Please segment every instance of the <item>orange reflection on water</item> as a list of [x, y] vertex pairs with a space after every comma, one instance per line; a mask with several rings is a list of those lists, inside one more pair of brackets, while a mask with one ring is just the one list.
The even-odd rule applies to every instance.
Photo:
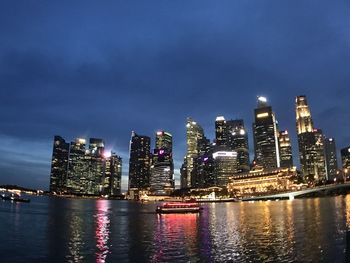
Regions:
[[350, 229], [350, 195], [346, 195], [345, 199], [346, 215], [346, 223], [347, 229]]
[[101, 263], [105, 262], [107, 255], [109, 252], [108, 239], [109, 241], [109, 228], [110, 222], [108, 210], [110, 206], [110, 202], [107, 200], [97, 200], [96, 203], [96, 209], [97, 209], [95, 217], [96, 227], [95, 233], [96, 243], [97, 252], [96, 253], [96, 261], [97, 263]]

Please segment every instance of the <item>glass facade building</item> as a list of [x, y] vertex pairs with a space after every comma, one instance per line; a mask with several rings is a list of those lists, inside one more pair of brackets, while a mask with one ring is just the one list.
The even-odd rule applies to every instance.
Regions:
[[278, 135], [277, 122], [274, 113], [269, 105], [268, 107], [267, 101], [265, 97], [258, 97], [258, 106], [254, 112], [254, 117], [255, 121], [253, 124], [254, 137], [255, 155], [255, 161], [257, 165], [263, 168], [268, 169], [274, 169], [280, 166], [279, 146]]
[[285, 168], [292, 168], [293, 166], [292, 148], [290, 138], [287, 130], [285, 130], [279, 132], [279, 138], [280, 158], [280, 167]]

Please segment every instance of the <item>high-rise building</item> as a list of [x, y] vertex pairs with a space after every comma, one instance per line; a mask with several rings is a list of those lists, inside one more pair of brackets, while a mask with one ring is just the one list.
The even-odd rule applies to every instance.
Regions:
[[298, 136], [299, 153], [300, 159], [301, 170], [305, 178], [310, 182], [314, 181], [319, 182], [326, 180], [325, 158], [324, 153], [324, 138], [321, 130], [313, 128], [313, 122], [311, 117], [311, 113], [305, 96], [296, 96], [296, 125]]
[[88, 180], [89, 158], [86, 158], [86, 140], [82, 138], [77, 138], [75, 141], [70, 143], [70, 148], [68, 168], [67, 181], [67, 192], [74, 194], [83, 194], [87, 192], [88, 184]]
[[143, 191], [148, 189], [150, 185], [150, 176], [151, 158], [150, 147], [151, 141], [150, 137], [146, 136], [142, 136], [132, 132], [130, 143], [130, 148], [129, 171], [129, 191], [134, 191], [137, 195], [137, 191]]
[[192, 178], [192, 187], [195, 188], [203, 188], [208, 187], [215, 186], [214, 165], [213, 153], [213, 149], [214, 149], [210, 142], [210, 140], [204, 137], [199, 141], [198, 146], [199, 146], [198, 151], [198, 155], [196, 161], [195, 160], [196, 166], [196, 173]]
[[213, 158], [213, 167], [215, 178], [215, 185], [221, 187], [226, 187], [230, 176], [231, 176], [237, 173], [237, 153], [234, 151], [225, 146], [218, 146], [214, 151], [212, 156]]
[[64, 194], [91, 195], [99, 195], [103, 194], [112, 195], [116, 195], [120, 194], [122, 161], [121, 158], [114, 153], [111, 154], [104, 151], [104, 143], [102, 139], [91, 138], [89, 148], [86, 150], [86, 140], [82, 138], [78, 138], [69, 144], [60, 136], [55, 136], [54, 141], [52, 165], [50, 189], [51, 193]]
[[280, 167], [279, 145], [278, 138], [278, 134], [277, 123], [275, 115], [271, 107], [272, 106], [268, 106], [266, 97], [258, 97], [258, 106], [254, 112], [255, 121], [253, 125], [254, 136], [255, 154], [255, 161], [257, 165], [262, 167], [266, 169], [272, 169]]
[[237, 173], [246, 172], [250, 170], [249, 152], [248, 139], [248, 134], [244, 126], [244, 122], [241, 118], [236, 120], [230, 120], [226, 121], [226, 127], [227, 131], [226, 132], [227, 142], [226, 146], [230, 147], [233, 151], [237, 152]]
[[89, 143], [89, 149], [86, 153], [86, 158], [89, 158], [90, 161], [89, 166], [88, 177], [86, 178], [88, 181], [87, 187], [87, 191], [89, 194], [98, 195], [102, 192], [103, 188], [104, 165], [105, 160], [104, 159], [104, 140], [95, 138], [90, 138]]
[[117, 155], [113, 152], [110, 153], [106, 154], [105, 155], [105, 161], [104, 180], [104, 184], [103, 186], [105, 195], [114, 196], [120, 195], [121, 193], [121, 187], [122, 165], [122, 158]]
[[185, 155], [183, 163], [181, 166], [180, 171], [180, 188], [182, 189], [187, 188], [187, 159]]
[[196, 122], [192, 118], [187, 118], [186, 130], [187, 144], [186, 163], [187, 167], [186, 168], [186, 176], [184, 182], [186, 186], [185, 188], [189, 188], [193, 186], [193, 182], [198, 172], [197, 160], [198, 160], [200, 149], [204, 138], [204, 133], [202, 127]]
[[292, 148], [289, 135], [287, 130], [285, 130], [279, 132], [279, 138], [280, 158], [280, 167], [283, 168], [292, 168], [293, 166]]
[[54, 136], [53, 152], [52, 157], [51, 167], [50, 182], [50, 192], [54, 192], [59, 193], [64, 192], [66, 187], [67, 174], [68, 164], [69, 149], [69, 145], [62, 137], [58, 136]]
[[219, 146], [226, 145], [227, 141], [227, 132], [226, 121], [224, 117], [223, 116], [219, 116], [216, 118], [215, 125], [215, 142], [217, 146]]
[[172, 136], [170, 133], [163, 131], [158, 131], [156, 134], [156, 147], [153, 154], [152, 161], [151, 171], [150, 186], [151, 193], [155, 195], [168, 195], [172, 193], [174, 189], [174, 181], [173, 177], [174, 173], [174, 169], [172, 153]]
[[325, 154], [326, 171], [327, 177], [328, 180], [332, 180], [333, 181], [337, 176], [337, 172], [338, 168], [337, 159], [336, 146], [335, 139], [333, 138], [325, 138], [324, 142]]
[[346, 147], [342, 149], [341, 148], [341, 152], [342, 166], [343, 170], [348, 169], [347, 176], [350, 174], [350, 146], [349, 146], [347, 147]]

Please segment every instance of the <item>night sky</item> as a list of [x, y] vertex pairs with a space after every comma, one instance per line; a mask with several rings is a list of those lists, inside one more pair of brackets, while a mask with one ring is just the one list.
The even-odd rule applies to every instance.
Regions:
[[252, 124], [257, 95], [266, 95], [276, 114], [280, 129], [288, 129], [292, 135], [294, 160], [298, 160], [295, 122], [294, 101], [296, 95], [307, 95], [315, 126], [322, 129], [326, 135], [335, 137], [338, 149], [350, 145], [349, 101], [350, 93], [350, 1], [305, 0], [301, 1], [290, 0], [166, 1], [155, 1], [1, 1], [0, 6], [0, 184], [18, 184], [24, 186], [48, 189], [53, 136], [60, 135], [69, 141], [81, 136], [103, 138], [109, 149], [114, 149], [123, 159], [123, 188], [127, 189], [128, 159], [128, 147], [132, 129], [142, 135], [151, 136], [153, 148], [155, 133], [159, 128], [173, 133], [174, 145], [175, 177], [179, 185], [179, 170], [186, 150], [185, 135], [186, 117], [191, 116], [202, 125], [208, 138], [213, 139], [215, 116], [222, 115], [229, 118], [243, 118], [249, 131], [250, 151], [253, 152]]

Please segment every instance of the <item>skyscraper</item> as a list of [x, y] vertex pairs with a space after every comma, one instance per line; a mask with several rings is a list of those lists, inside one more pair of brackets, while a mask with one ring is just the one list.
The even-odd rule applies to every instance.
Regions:
[[172, 154], [172, 136], [170, 133], [163, 131], [158, 131], [156, 134], [156, 147], [153, 154], [152, 161], [151, 171], [150, 186], [151, 193], [155, 195], [168, 195], [172, 193], [174, 189], [174, 178], [173, 180], [174, 168]]
[[86, 140], [82, 138], [77, 138], [75, 141], [70, 143], [69, 161], [68, 165], [67, 184], [67, 192], [74, 194], [81, 194], [88, 193], [89, 183], [90, 185], [88, 172], [89, 172], [89, 158], [86, 154]]
[[280, 167], [285, 168], [292, 168], [293, 166], [292, 148], [289, 135], [287, 130], [285, 130], [279, 132], [279, 138], [280, 158]]
[[87, 191], [89, 194], [98, 195], [102, 192], [103, 188], [104, 165], [104, 140], [95, 138], [90, 138], [89, 143], [89, 151], [86, 151], [86, 155], [85, 158], [89, 158], [90, 160], [88, 174], [88, 181]]
[[120, 194], [122, 161], [115, 153], [105, 152], [104, 147], [104, 143], [102, 139], [91, 138], [89, 148], [86, 150], [86, 140], [82, 138], [78, 138], [69, 144], [60, 136], [55, 136], [54, 140], [52, 166], [50, 178], [50, 192], [58, 194], [95, 195], [107, 194], [108, 195], [116, 195]]
[[337, 172], [338, 168], [337, 159], [336, 146], [335, 139], [333, 138], [325, 138], [324, 143], [325, 141], [324, 147], [325, 145], [325, 159], [326, 167], [327, 179], [333, 181], [337, 176]]
[[64, 192], [66, 187], [67, 173], [68, 165], [69, 147], [69, 143], [66, 143], [62, 137], [58, 136], [54, 136], [53, 152], [52, 157], [51, 167], [50, 182], [50, 192], [58, 192], [56, 193]]
[[215, 186], [214, 164], [213, 153], [213, 149], [214, 149], [211, 143], [210, 144], [210, 140], [204, 137], [199, 141], [198, 146], [199, 146], [198, 150], [198, 154], [195, 164], [196, 162], [196, 172], [192, 178], [192, 187], [195, 188], [203, 188], [208, 187]]
[[197, 161], [199, 156], [199, 152], [201, 147], [202, 141], [203, 143], [204, 133], [202, 127], [196, 122], [192, 119], [187, 117], [186, 132], [187, 142], [186, 165], [187, 165], [186, 170], [186, 178], [185, 176], [184, 181], [186, 188], [188, 188], [192, 187], [193, 181], [198, 172], [197, 165]]
[[215, 179], [215, 185], [221, 187], [226, 187], [230, 176], [231, 176], [236, 173], [237, 173], [237, 153], [234, 151], [225, 146], [218, 146], [214, 151], [212, 157], [213, 155], [213, 164]]
[[226, 121], [227, 145], [231, 149], [237, 153], [237, 173], [248, 172], [250, 168], [249, 153], [248, 138], [248, 134], [244, 126], [244, 122], [241, 118], [236, 120], [230, 120]]
[[280, 167], [279, 147], [277, 123], [274, 112], [270, 106], [268, 106], [267, 101], [265, 97], [258, 97], [258, 106], [254, 112], [255, 121], [253, 125], [254, 136], [255, 154], [255, 158], [256, 164], [266, 169], [272, 169]]
[[151, 141], [150, 137], [146, 136], [142, 136], [132, 132], [130, 143], [130, 148], [129, 171], [129, 191], [133, 191], [137, 194], [136, 192], [140, 190], [147, 190], [150, 185], [150, 176], [151, 158], [150, 147]]
[[313, 181], [320, 182], [326, 180], [325, 160], [324, 153], [324, 138], [321, 130], [313, 128], [313, 122], [311, 116], [310, 110], [307, 103], [306, 96], [296, 96], [296, 126], [298, 135], [298, 139], [300, 162], [302, 172], [304, 176], [308, 181], [313, 182]]
[[342, 149], [341, 148], [341, 152], [342, 166], [343, 170], [348, 169], [347, 176], [350, 174], [350, 146], [349, 146], [347, 147], [346, 147]]
[[224, 117], [223, 116], [219, 116], [216, 118], [215, 125], [215, 142], [217, 146], [226, 145], [227, 141], [227, 132], [226, 121]]

